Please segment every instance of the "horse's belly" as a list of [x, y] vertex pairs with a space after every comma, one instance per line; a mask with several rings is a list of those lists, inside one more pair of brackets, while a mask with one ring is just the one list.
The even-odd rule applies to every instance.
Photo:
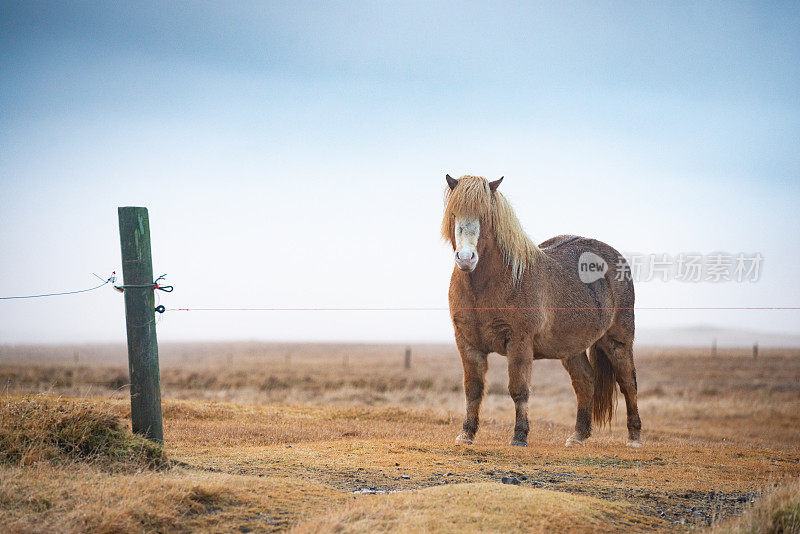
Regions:
[[575, 338], [554, 339], [551, 338], [547, 339], [535, 339], [534, 344], [534, 359], [565, 359], [585, 351], [592, 343], [589, 339]]
[[599, 310], [595, 313], [587, 310], [573, 313], [557, 312], [552, 323], [548, 328], [538, 332], [534, 339], [534, 352], [537, 358], [552, 359], [561, 359], [573, 356], [586, 350], [608, 330], [613, 318], [608, 310]]

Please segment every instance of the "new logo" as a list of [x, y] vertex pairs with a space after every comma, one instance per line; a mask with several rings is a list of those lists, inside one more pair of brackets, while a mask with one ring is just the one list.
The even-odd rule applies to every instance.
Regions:
[[608, 270], [608, 265], [605, 260], [596, 254], [588, 251], [581, 254], [578, 261], [578, 272], [580, 280], [584, 283], [589, 284], [604, 277], [605, 274]]

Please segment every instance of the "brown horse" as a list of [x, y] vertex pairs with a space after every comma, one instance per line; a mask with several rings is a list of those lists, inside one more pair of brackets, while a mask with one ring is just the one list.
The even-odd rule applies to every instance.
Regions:
[[615, 380], [619, 385], [627, 406], [628, 446], [639, 447], [641, 425], [637, 405], [637, 385], [632, 348], [634, 336], [634, 290], [629, 267], [619, 252], [601, 241], [563, 234], [536, 246], [524, 232], [509, 203], [497, 189], [502, 179], [491, 182], [482, 177], [464, 176], [457, 180], [447, 175], [446, 202], [441, 235], [453, 245], [456, 266], [451, 277], [449, 301], [456, 342], [463, 363], [466, 412], [462, 433], [455, 439], [457, 444], [471, 444], [477, 431], [480, 405], [483, 397], [488, 353], [495, 352], [508, 357], [508, 390], [515, 404], [516, 422], [511, 445], [526, 446], [529, 427], [527, 412], [533, 359], [560, 359], [570, 376], [577, 399], [577, 416], [574, 433], [566, 440], [566, 446], [580, 446], [590, 436], [592, 420], [602, 425], [610, 422], [614, 408]]

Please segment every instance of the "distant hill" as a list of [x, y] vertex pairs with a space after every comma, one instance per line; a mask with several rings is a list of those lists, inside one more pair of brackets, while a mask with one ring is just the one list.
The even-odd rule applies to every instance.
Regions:
[[731, 329], [705, 325], [696, 325], [696, 326], [672, 328], [647, 328], [637, 329], [636, 336], [636, 344], [640, 346], [710, 346], [716, 338], [718, 347], [748, 347], [756, 343], [763, 347], [800, 347], [800, 335], [750, 330]]

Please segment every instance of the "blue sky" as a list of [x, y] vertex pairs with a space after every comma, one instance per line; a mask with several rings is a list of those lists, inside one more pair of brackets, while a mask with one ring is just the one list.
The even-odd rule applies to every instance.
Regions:
[[[765, 257], [760, 281], [746, 284], [643, 282], [636, 289], [640, 306], [800, 306], [800, 226], [797, 215], [800, 185], [800, 7], [795, 3], [596, 4], [464, 3], [212, 3], [0, 2], [0, 295], [86, 287], [94, 281], [89, 273], [119, 268], [116, 206], [145, 205], [151, 209], [155, 270], [168, 273], [177, 290], [161, 300], [171, 306], [444, 306], [453, 259], [438, 237], [444, 173], [507, 176], [502, 187], [530, 234], [539, 241], [564, 232], [596, 237], [627, 253], [760, 252]], [[452, 333], [447, 312], [166, 314], [158, 327], [160, 339], [450, 340]], [[121, 298], [109, 290], [78, 297], [0, 304], [0, 342], [112, 341], [125, 339]], [[636, 318], [642, 327], [706, 324], [800, 332], [798, 312], [641, 311]]]

